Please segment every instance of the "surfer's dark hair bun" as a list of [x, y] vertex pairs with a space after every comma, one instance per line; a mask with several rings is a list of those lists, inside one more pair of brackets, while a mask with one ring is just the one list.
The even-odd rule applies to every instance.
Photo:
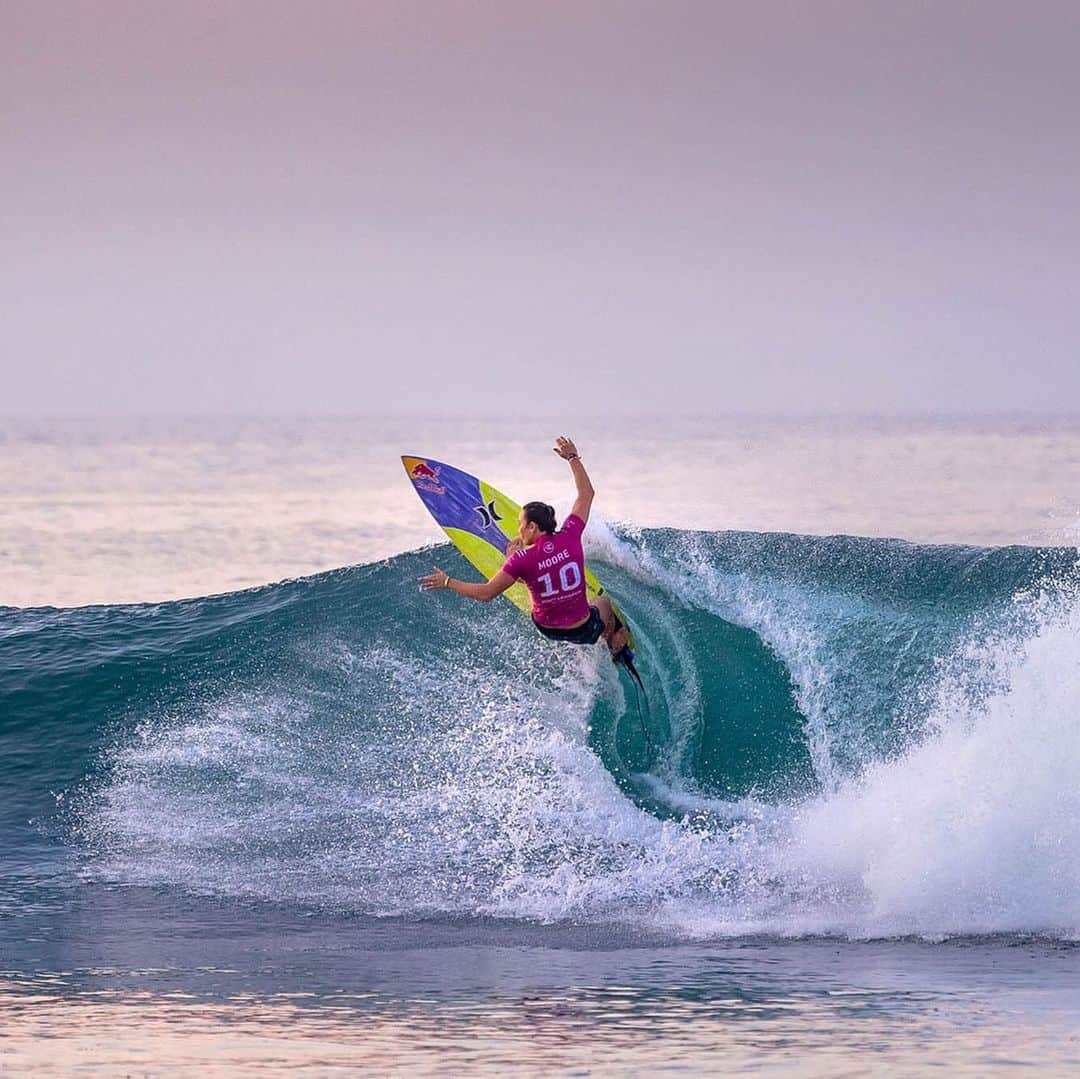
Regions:
[[538, 501], [534, 501], [526, 504], [523, 508], [527, 521], [536, 524], [540, 531], [549, 534], [554, 534], [556, 530], [556, 521], [554, 509], [549, 505]]

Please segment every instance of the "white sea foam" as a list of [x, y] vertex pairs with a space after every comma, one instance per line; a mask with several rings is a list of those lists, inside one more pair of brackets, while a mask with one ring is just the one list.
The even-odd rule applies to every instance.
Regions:
[[988, 659], [1005, 677], [1005, 685], [977, 709], [947, 675], [939, 688], [934, 734], [898, 760], [869, 764], [858, 778], [804, 814], [794, 830], [794, 859], [816, 875], [861, 888], [866, 898], [851, 927], [869, 933], [989, 932], [1015, 930], [1080, 931], [1080, 607], [1070, 601], [1063, 610], [1048, 613], [1039, 631], [1025, 642], [1003, 641]]

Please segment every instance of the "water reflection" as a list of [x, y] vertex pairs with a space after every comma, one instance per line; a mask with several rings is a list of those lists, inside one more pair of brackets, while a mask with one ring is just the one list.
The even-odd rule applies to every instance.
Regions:
[[78, 885], [54, 895], [42, 884], [35, 902], [0, 922], [0, 1073], [263, 1075], [289, 1069], [311, 1074], [432, 1072], [631, 1073], [758, 1071], [767, 1074], [854, 1074], [880, 1067], [911, 1071], [937, 1066], [980, 1075], [990, 1066], [1021, 1063], [1063, 1071], [1080, 1066], [1080, 945], [1012, 937], [947, 942], [748, 939], [687, 943], [614, 927], [551, 925], [497, 921], [416, 921], [364, 918], [136, 889]]
[[729, 1071], [840, 1075], [881, 1067], [911, 1071], [943, 1066], [964, 1075], [1014, 1063], [1063, 1070], [1080, 1065], [1078, 949], [1042, 942], [1000, 940], [934, 945], [917, 942], [744, 941], [722, 946], [603, 949], [450, 943], [420, 926], [421, 946], [396, 949], [354, 941], [331, 950], [294, 939], [253, 968], [207, 966], [128, 968], [101, 966], [57, 971], [5, 972], [0, 976], [0, 1070], [45, 1074], [180, 1071], [242, 1076], [294, 1069], [322, 1075], [339, 1071], [414, 1072], [643, 1073]]

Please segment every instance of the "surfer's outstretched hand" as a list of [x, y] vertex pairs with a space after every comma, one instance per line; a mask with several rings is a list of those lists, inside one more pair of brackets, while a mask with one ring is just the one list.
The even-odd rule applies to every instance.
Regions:
[[556, 453], [564, 459], [578, 456], [578, 452], [573, 441], [563, 436], [556, 437], [556, 444], [553, 448]]
[[444, 589], [448, 587], [449, 575], [437, 567], [433, 567], [434, 573], [419, 578], [421, 591], [439, 589]]

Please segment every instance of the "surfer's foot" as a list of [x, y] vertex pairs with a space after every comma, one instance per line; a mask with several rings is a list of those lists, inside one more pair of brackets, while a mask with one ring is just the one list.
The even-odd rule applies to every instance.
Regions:
[[611, 653], [614, 661], [629, 641], [629, 631], [614, 610], [610, 601], [606, 595], [599, 595], [596, 600], [596, 605], [604, 625], [603, 637]]
[[627, 644], [629, 639], [629, 632], [626, 626], [620, 621], [616, 620], [616, 627], [609, 638], [607, 638], [607, 643], [613, 659], [616, 659]]

